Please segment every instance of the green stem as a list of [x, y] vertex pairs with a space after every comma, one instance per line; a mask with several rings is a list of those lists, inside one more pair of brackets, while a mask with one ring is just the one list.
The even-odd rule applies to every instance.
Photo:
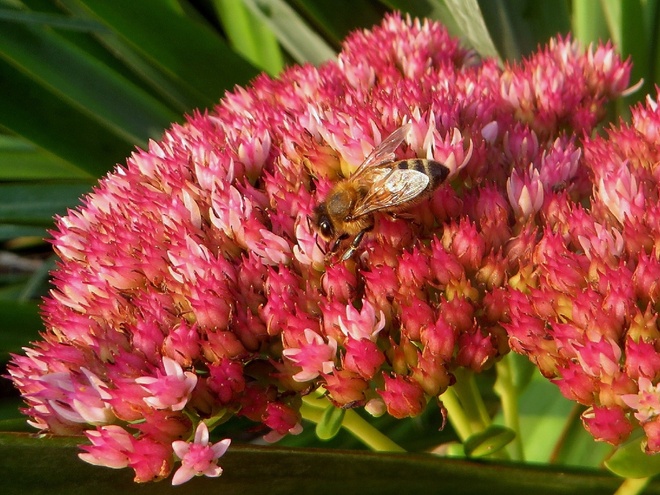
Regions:
[[370, 448], [375, 451], [398, 452], [405, 452], [405, 450], [377, 429], [370, 423], [360, 416], [353, 410], [347, 410], [342, 426], [345, 428]]
[[458, 368], [454, 373], [457, 382], [452, 387], [456, 394], [466, 416], [470, 424], [470, 429], [473, 434], [484, 430], [490, 425], [491, 421], [482, 398], [479, 392], [472, 372], [464, 368]]
[[615, 493], [615, 495], [634, 495], [641, 494], [652, 478], [645, 478], [637, 479], [629, 478], [624, 481], [619, 487]]
[[513, 381], [511, 362], [509, 358], [510, 354], [496, 364], [497, 374], [497, 379], [494, 386], [494, 390], [499, 396], [501, 400], [505, 425], [516, 433], [512, 446], [513, 450], [512, 455], [512, 459], [520, 461], [524, 461], [524, 453], [518, 411], [518, 390]]
[[440, 397], [442, 403], [446, 409], [448, 414], [448, 418], [452, 426], [458, 435], [461, 441], [464, 442], [473, 434], [471, 423], [463, 408], [453, 387], [449, 387]]
[[[360, 416], [353, 410], [347, 410], [343, 419], [342, 426], [354, 436], [371, 449], [375, 451], [394, 452], [405, 452], [405, 450], [377, 429], [370, 423]], [[325, 408], [331, 404], [327, 399], [317, 397], [304, 397], [300, 411], [303, 418], [316, 423], [320, 422]]]

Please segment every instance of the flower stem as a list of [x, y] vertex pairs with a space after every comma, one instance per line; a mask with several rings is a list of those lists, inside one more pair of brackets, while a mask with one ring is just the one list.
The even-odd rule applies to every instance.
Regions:
[[491, 421], [482, 398], [479, 392], [472, 372], [464, 368], [459, 368], [453, 373], [456, 377], [456, 382], [452, 388], [461, 406], [466, 419], [470, 427], [471, 434], [483, 431], [490, 425]]
[[518, 390], [514, 383], [510, 358], [510, 354], [496, 364], [497, 374], [497, 379], [494, 386], [494, 390], [499, 396], [501, 400], [505, 425], [516, 433], [515, 437], [512, 444], [513, 450], [511, 453], [513, 460], [524, 461], [524, 454], [520, 426], [518, 411]]
[[471, 423], [463, 408], [453, 387], [449, 387], [440, 397], [444, 406], [447, 410], [448, 414], [448, 418], [454, 429], [463, 443], [473, 433]]
[[347, 410], [342, 426], [345, 428], [370, 448], [375, 451], [398, 452], [406, 452], [403, 448], [393, 441], [388, 437], [378, 430], [370, 423], [360, 416], [353, 410]]
[[[403, 448], [389, 438], [377, 429], [370, 423], [352, 410], [347, 410], [343, 419], [342, 426], [365, 445], [375, 451], [392, 452], [406, 452]], [[304, 398], [300, 411], [303, 418], [315, 423], [320, 423], [324, 409], [331, 404], [327, 399], [315, 395]]]
[[642, 478], [638, 479], [628, 478], [621, 484], [615, 493], [615, 495], [634, 495], [641, 494], [652, 478], [648, 478]]

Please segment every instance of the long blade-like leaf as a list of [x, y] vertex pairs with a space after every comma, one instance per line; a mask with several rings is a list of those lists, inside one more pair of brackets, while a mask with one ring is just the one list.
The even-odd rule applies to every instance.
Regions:
[[310, 62], [317, 65], [334, 58], [335, 54], [334, 50], [283, 0], [243, 0], [245, 5], [268, 24], [282, 45], [298, 63]]
[[[380, 495], [408, 493], [450, 493], [454, 495], [481, 493], [493, 494], [532, 493], [536, 495], [589, 494], [613, 493], [622, 480], [603, 471], [562, 469], [474, 462], [439, 458], [430, 455], [396, 454], [379, 454], [367, 452], [292, 449], [234, 445], [220, 461], [225, 473], [219, 478], [196, 478], [179, 487], [172, 487], [168, 481], [147, 484], [137, 487], [133, 484], [129, 470], [113, 470], [85, 464], [76, 457], [78, 439], [64, 438], [36, 439], [27, 434], [0, 434], [0, 453], [4, 461], [0, 464], [0, 491], [3, 495], [69, 493], [93, 493], [97, 495], [138, 492], [144, 495], [233, 494], [269, 495], [307, 493], [335, 495], [339, 493], [376, 493]], [[647, 494], [660, 494], [660, 482], [649, 484]]]

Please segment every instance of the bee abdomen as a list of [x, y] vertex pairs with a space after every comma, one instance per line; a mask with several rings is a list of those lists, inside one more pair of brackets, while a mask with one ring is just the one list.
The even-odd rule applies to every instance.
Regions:
[[411, 169], [423, 173], [429, 177], [430, 181], [428, 186], [428, 190], [435, 190], [439, 185], [445, 181], [450, 172], [448, 167], [437, 161], [417, 158], [418, 159], [408, 159], [397, 162], [397, 167], [401, 169]]

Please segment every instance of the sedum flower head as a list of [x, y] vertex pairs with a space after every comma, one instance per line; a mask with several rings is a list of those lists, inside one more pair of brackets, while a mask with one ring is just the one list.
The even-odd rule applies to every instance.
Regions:
[[[660, 375], [657, 358], [658, 240], [657, 103], [636, 109], [632, 126], [611, 130], [607, 138], [588, 138], [602, 116], [603, 104], [626, 90], [630, 69], [607, 44], [584, 51], [572, 40], [555, 40], [524, 62], [502, 68], [461, 47], [439, 23], [387, 16], [379, 27], [349, 35], [337, 60], [319, 67], [293, 66], [276, 79], [260, 75], [248, 89], [238, 88], [207, 113], [195, 113], [103, 179], [79, 208], [58, 219], [52, 243], [62, 262], [53, 274], [53, 289], [43, 306], [46, 329], [43, 339], [12, 360], [8, 371], [27, 403], [25, 411], [34, 426], [59, 434], [85, 433], [91, 442], [80, 457], [94, 464], [135, 469], [137, 482], [167, 477], [181, 461], [173, 481], [178, 484], [198, 474], [220, 475], [216, 462], [230, 442], [211, 443], [207, 426], [240, 415], [260, 425], [268, 441], [301, 431], [300, 396], [323, 386], [335, 404], [403, 417], [416, 415], [453, 383], [456, 367], [484, 371], [511, 349], [526, 355], [569, 397], [594, 408], [584, 424], [609, 442], [623, 439], [631, 424], [653, 421], [653, 387]], [[406, 122], [411, 129], [396, 153], [397, 158], [429, 158], [445, 163], [450, 177], [428, 200], [395, 217], [379, 214], [351, 260], [325, 256], [329, 246], [318, 237], [309, 218], [336, 182], [350, 174], [383, 139]], [[617, 416], [617, 431], [608, 431], [608, 414]]]

